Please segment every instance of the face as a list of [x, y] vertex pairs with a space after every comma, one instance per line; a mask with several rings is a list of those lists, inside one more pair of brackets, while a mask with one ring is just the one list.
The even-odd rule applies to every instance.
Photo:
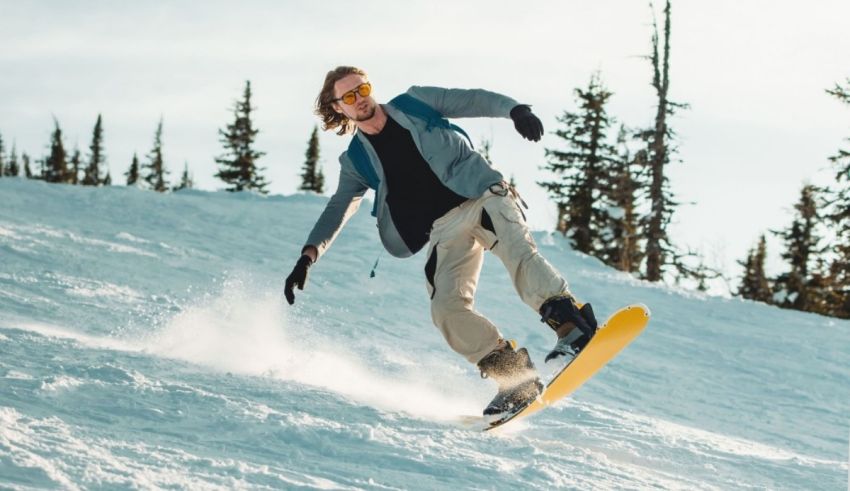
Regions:
[[350, 74], [336, 82], [334, 86], [334, 97], [338, 99], [347, 92], [354, 90], [355, 96], [355, 102], [351, 105], [347, 105], [340, 100], [334, 101], [333, 106], [335, 111], [344, 115], [351, 120], [356, 122], [370, 120], [375, 114], [377, 104], [372, 97], [371, 94], [364, 98], [355, 90], [362, 84], [369, 82], [364, 76], [357, 74]]

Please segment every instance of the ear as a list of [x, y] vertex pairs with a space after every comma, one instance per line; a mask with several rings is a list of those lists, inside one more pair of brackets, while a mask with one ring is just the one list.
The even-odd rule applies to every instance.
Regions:
[[340, 107], [338, 103], [334, 102], [332, 103], [332, 107], [336, 113], [341, 114], [343, 113], [342, 108]]

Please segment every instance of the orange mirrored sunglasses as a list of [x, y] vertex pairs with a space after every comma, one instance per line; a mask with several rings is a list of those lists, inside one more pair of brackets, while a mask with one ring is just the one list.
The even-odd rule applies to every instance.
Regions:
[[334, 102], [341, 101], [347, 105], [353, 105], [356, 101], [356, 95], [359, 94], [363, 98], [368, 97], [371, 93], [371, 85], [368, 81], [351, 90], [345, 93], [340, 97], [336, 99], [333, 99]]

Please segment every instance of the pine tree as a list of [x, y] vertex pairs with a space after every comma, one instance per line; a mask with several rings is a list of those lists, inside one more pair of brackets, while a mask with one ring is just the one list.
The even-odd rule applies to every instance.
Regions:
[[5, 165], [6, 167], [5, 160], [5, 151], [3, 142], [1, 134], [0, 137], [0, 179], [6, 175]]
[[643, 255], [640, 245], [638, 203], [638, 192], [641, 187], [635, 169], [640, 168], [645, 160], [646, 152], [642, 150], [632, 157], [627, 144], [628, 129], [621, 125], [617, 140], [619, 151], [617, 158], [610, 159], [610, 167], [602, 188], [602, 193], [609, 206], [603, 211], [601, 228], [602, 232], [599, 257], [607, 264], [630, 273], [638, 271]]
[[318, 128], [315, 125], [308, 143], [308, 147], [305, 153], [305, 162], [302, 168], [303, 171], [301, 175], [302, 181], [301, 186], [298, 188], [303, 191], [311, 191], [320, 194], [323, 192], [324, 180], [324, 176], [318, 165], [320, 151], [319, 151]]
[[43, 172], [44, 178], [47, 182], [56, 183], [68, 183], [72, 181], [72, 176], [68, 169], [67, 162], [67, 156], [62, 139], [62, 131], [57, 120], [54, 117], [55, 129], [51, 136], [50, 151], [50, 155], [43, 160]]
[[101, 166], [105, 164], [105, 156], [103, 148], [103, 134], [102, 119], [99, 113], [93, 131], [92, 141], [89, 147], [90, 150], [89, 163], [85, 169], [85, 173], [82, 181], [82, 185], [95, 186], [105, 184], [101, 178]]
[[786, 250], [780, 256], [788, 261], [789, 271], [778, 276], [774, 282], [774, 300], [780, 307], [809, 311], [813, 310], [813, 299], [823, 293], [818, 291], [812, 275], [812, 267], [824, 251], [819, 245], [821, 240], [818, 230], [821, 219], [817, 204], [818, 188], [808, 184], [802, 188], [800, 199], [795, 206], [796, 214], [788, 230], [772, 232], [783, 240]]
[[737, 262], [744, 267], [744, 273], [737, 294], [743, 298], [771, 304], [772, 298], [772, 291], [765, 270], [765, 263], [767, 255], [765, 235], [762, 235], [757, 246], [750, 250], [745, 261]]
[[488, 162], [492, 167], [493, 163], [491, 155], [492, 145], [492, 140], [485, 138], [481, 138], [478, 148], [478, 151], [487, 162]]
[[39, 177], [34, 176], [31, 169], [30, 162], [30, 158], [28, 154], [22, 152], [22, 159], [24, 170], [24, 174], [27, 179], [36, 179]]
[[104, 186], [111, 186], [112, 184], [111, 173], [107, 168], [107, 172], [106, 175], [101, 184]]
[[556, 180], [537, 183], [546, 189], [558, 208], [558, 227], [565, 220], [566, 230], [571, 237], [576, 250], [593, 255], [598, 250], [600, 237], [600, 229], [606, 204], [601, 202], [601, 192], [612, 160], [616, 160], [616, 148], [608, 142], [607, 132], [614, 119], [606, 114], [605, 106], [612, 93], [605, 90], [598, 73], [593, 75], [586, 90], [575, 89], [576, 99], [579, 104], [579, 112], [573, 113], [566, 111], [557, 120], [565, 126], [554, 133], [566, 142], [568, 150], [544, 149], [549, 160], [544, 168], [555, 174]]
[[193, 180], [189, 172], [188, 168], [188, 164], [186, 161], [184, 164], [184, 171], [181, 177], [180, 183], [174, 188], [174, 191], [178, 191], [184, 189], [192, 189], [194, 186]]
[[165, 167], [162, 149], [162, 137], [163, 121], [161, 117], [155, 134], [153, 147], [148, 155], [148, 162], [143, 166], [147, 173], [144, 177], [144, 179], [152, 189], [158, 192], [164, 192], [168, 190], [166, 179], [168, 172]]
[[139, 180], [139, 161], [136, 153], [134, 153], [132, 162], [130, 167], [125, 174], [126, 178], [126, 185], [129, 186], [137, 185]]
[[[828, 301], [830, 308], [830, 314], [842, 318], [850, 318], [850, 150], [839, 149], [837, 154], [830, 157], [835, 173], [835, 183], [828, 192], [826, 199], [827, 212], [825, 217], [833, 227], [835, 235], [834, 257], [829, 266], [829, 282], [833, 288]], [[836, 84], [835, 88], [826, 91], [845, 104], [850, 105], [850, 77], [846, 82], [846, 87], [842, 87]], [[845, 140], [850, 142], [850, 137]]]
[[234, 104], [234, 122], [227, 125], [226, 130], [219, 130], [220, 140], [224, 147], [224, 154], [214, 160], [219, 166], [219, 171], [215, 176], [224, 181], [228, 186], [226, 191], [234, 191], [251, 190], [266, 194], [266, 188], [268, 184], [260, 173], [264, 169], [257, 167], [256, 161], [266, 153], [253, 150], [253, 145], [259, 130], [254, 129], [251, 114], [255, 108], [251, 106], [251, 82], [247, 80], [242, 99]]
[[673, 249], [666, 231], [677, 203], [672, 199], [665, 170], [670, 161], [673, 151], [671, 140], [674, 134], [667, 122], [667, 117], [674, 114], [675, 109], [688, 106], [670, 101], [668, 97], [670, 83], [669, 78], [670, 42], [671, 25], [670, 14], [671, 8], [668, 0], [664, 10], [665, 20], [663, 53], [659, 54], [658, 26], [653, 21], [652, 52], [650, 58], [653, 68], [653, 76], [652, 85], [656, 91], [658, 100], [654, 127], [642, 133], [647, 143], [648, 157], [650, 211], [643, 221], [644, 235], [646, 239], [646, 265], [645, 278], [653, 282], [662, 280], [665, 265], [674, 263], [678, 257]]
[[81, 159], [81, 154], [79, 148], [75, 146], [70, 162], [69, 179], [68, 183], [75, 185], [79, 184], [79, 175]]
[[13, 141], [13, 146], [10, 154], [8, 163], [6, 167], [5, 173], [7, 177], [15, 177], [19, 176], [20, 172], [16, 147], [16, 145]]

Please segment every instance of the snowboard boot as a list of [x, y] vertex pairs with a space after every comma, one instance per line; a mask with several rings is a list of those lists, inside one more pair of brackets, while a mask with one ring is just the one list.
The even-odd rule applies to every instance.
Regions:
[[562, 356], [568, 364], [584, 348], [596, 332], [598, 325], [590, 304], [585, 304], [579, 308], [573, 297], [567, 294], [560, 294], [547, 299], [540, 308], [541, 320], [551, 327], [557, 335], [558, 339], [555, 346], [545, 359], [545, 364]]
[[540, 380], [526, 349], [514, 350], [513, 343], [508, 343], [507, 347], [492, 352], [483, 358], [478, 364], [482, 378], [489, 378], [498, 383], [498, 393], [483, 411], [484, 417], [491, 417], [516, 411], [526, 406], [542, 393], [543, 385]]

